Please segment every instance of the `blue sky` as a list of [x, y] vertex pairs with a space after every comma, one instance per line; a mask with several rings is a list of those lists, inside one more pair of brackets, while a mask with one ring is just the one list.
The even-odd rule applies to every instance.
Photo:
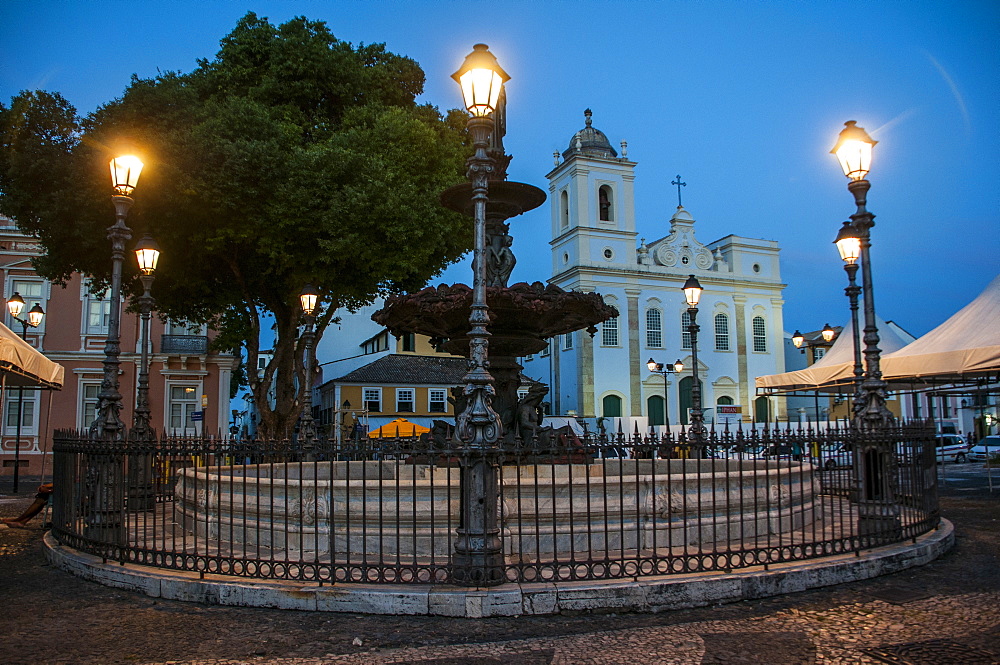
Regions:
[[[249, 9], [278, 24], [297, 14], [327, 21], [338, 38], [357, 43], [385, 42], [390, 50], [416, 58], [428, 77], [423, 100], [445, 108], [459, 106], [459, 91], [449, 76], [476, 42], [487, 42], [509, 74], [507, 149], [514, 157], [509, 176], [545, 188], [553, 151], [566, 149], [573, 132], [583, 126], [582, 109], [592, 107], [595, 123], [615, 144], [627, 139], [630, 159], [637, 161], [636, 200], [638, 231], [650, 241], [666, 234], [676, 202], [675, 174], [685, 179], [684, 204], [697, 221], [697, 237], [704, 243], [732, 233], [781, 243], [786, 329], [815, 329], [848, 321], [844, 273], [832, 242], [841, 223], [853, 212], [853, 201], [834, 157], [828, 154], [844, 121], [854, 119], [877, 139], [868, 208], [877, 215], [872, 251], [877, 311], [917, 335], [927, 332], [977, 295], [1000, 270], [1000, 53], [1000, 3], [992, 2], [487, 2], [120, 2], [116, 0], [73, 2], [6, 0], [0, 6], [0, 98], [6, 103], [18, 90], [40, 88], [60, 92], [84, 113], [121, 94], [133, 73], [145, 78], [167, 70], [191, 71], [197, 58], [214, 56], [220, 40]], [[512, 221], [518, 265], [512, 280], [544, 280], [550, 275], [548, 206]], [[450, 268], [439, 281], [470, 281], [468, 262]]]

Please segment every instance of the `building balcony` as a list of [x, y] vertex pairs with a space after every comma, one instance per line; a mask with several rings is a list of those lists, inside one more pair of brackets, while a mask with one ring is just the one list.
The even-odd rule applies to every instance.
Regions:
[[166, 354], [195, 355], [203, 355], [208, 353], [208, 337], [196, 335], [162, 335], [161, 339], [160, 352]]

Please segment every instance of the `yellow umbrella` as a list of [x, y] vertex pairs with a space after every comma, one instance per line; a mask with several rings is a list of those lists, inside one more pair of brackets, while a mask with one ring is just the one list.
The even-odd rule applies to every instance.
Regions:
[[396, 418], [390, 422], [368, 433], [368, 438], [411, 437], [430, 432], [430, 429], [409, 421], [403, 418]]

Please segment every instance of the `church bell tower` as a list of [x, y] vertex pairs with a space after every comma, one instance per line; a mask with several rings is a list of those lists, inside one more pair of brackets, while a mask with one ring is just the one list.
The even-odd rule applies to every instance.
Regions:
[[570, 289], [577, 288], [580, 267], [592, 267], [634, 265], [636, 261], [636, 241], [634, 199], [634, 163], [626, 158], [627, 143], [622, 142], [622, 156], [613, 148], [606, 135], [592, 125], [592, 112], [588, 108], [585, 112], [585, 127], [574, 134], [567, 149], [562, 154], [554, 153], [556, 167], [548, 173], [551, 214], [553, 276], [551, 281], [562, 288]]

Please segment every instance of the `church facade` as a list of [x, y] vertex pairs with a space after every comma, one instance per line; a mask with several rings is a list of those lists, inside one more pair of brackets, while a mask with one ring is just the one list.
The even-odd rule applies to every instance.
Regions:
[[[592, 126], [590, 110], [586, 111], [586, 127], [575, 133], [567, 150], [556, 156], [556, 167], [548, 173], [551, 213], [552, 283], [564, 289], [600, 293], [620, 314], [600, 326], [595, 336], [581, 330], [552, 340], [544, 352], [521, 359], [525, 375], [550, 385], [550, 413], [624, 419], [628, 427], [686, 423], [691, 402], [692, 359], [687, 307], [681, 287], [689, 275], [695, 275], [704, 289], [695, 322], [701, 327], [697, 339], [703, 406], [710, 419], [721, 405], [733, 407], [722, 411], [741, 413], [745, 422], [785, 418], [783, 398], [755, 397], [755, 377], [784, 371], [783, 306], [778, 244], [774, 241], [728, 235], [705, 245], [696, 238], [696, 220], [678, 204], [666, 235], [648, 243], [638, 234], [634, 204], [635, 162], [627, 160], [624, 143], [621, 157], [602, 132]], [[651, 373], [646, 364], [651, 359], [671, 370], [677, 359], [684, 363], [681, 372]]]

